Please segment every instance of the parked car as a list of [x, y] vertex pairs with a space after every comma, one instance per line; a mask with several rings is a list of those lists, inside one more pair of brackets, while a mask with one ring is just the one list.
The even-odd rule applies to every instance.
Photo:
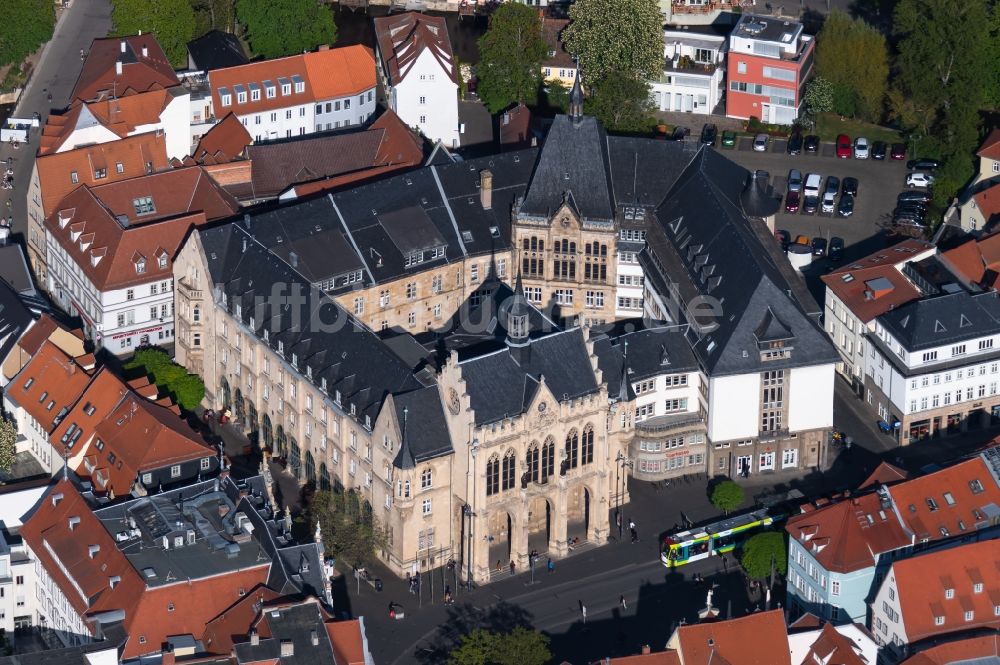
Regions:
[[822, 183], [822, 178], [821, 174], [811, 173], [806, 176], [803, 192], [806, 196], [811, 195], [819, 196], [821, 183]]
[[850, 159], [852, 146], [850, 137], [845, 134], [840, 134], [836, 140], [836, 157], [843, 159]]
[[841, 190], [842, 194], [847, 194], [857, 197], [859, 182], [857, 178], [851, 177], [847, 177], [843, 179]]
[[840, 179], [835, 176], [828, 176], [824, 193], [829, 193], [835, 195], [838, 193], [840, 186]]
[[858, 137], [854, 143], [854, 159], [868, 159], [870, 154], [870, 149], [868, 139], [864, 137]]
[[826, 239], [821, 237], [814, 237], [811, 244], [813, 250], [813, 254], [820, 257], [825, 256], [826, 253], [827, 243]]
[[836, 192], [832, 192], [826, 191], [822, 197], [821, 206], [822, 212], [827, 213], [833, 213], [836, 206]]
[[717, 138], [717, 128], [715, 124], [708, 123], [704, 125], [701, 134], [701, 144], [708, 145], [714, 146]]
[[893, 220], [897, 222], [903, 220], [914, 222], [923, 223], [926, 217], [925, 212], [915, 209], [897, 209], [893, 211]]
[[785, 200], [785, 212], [794, 214], [794, 213], [798, 212], [800, 205], [800, 193], [797, 191], [788, 191]]
[[803, 146], [806, 153], [817, 153], [819, 149], [820, 144], [820, 140], [819, 136], [815, 135], [807, 135], [804, 140]]
[[897, 202], [910, 201], [917, 201], [925, 203], [929, 202], [932, 198], [929, 192], [916, 190], [908, 190], [900, 193], [897, 197]]
[[931, 158], [917, 158], [907, 162], [907, 168], [911, 170], [935, 170], [941, 167], [941, 163], [939, 160]]
[[753, 141], [752, 150], [758, 152], [765, 152], [767, 149], [769, 141], [769, 135], [761, 133], [756, 135]]
[[731, 130], [725, 130], [722, 135], [721, 146], [724, 148], [734, 148], [736, 144], [736, 133]]
[[906, 151], [905, 144], [901, 143], [893, 143], [891, 147], [890, 156], [892, 160], [901, 160], [905, 159], [906, 155]]
[[795, 243], [800, 245], [809, 246], [810, 244], [810, 240], [808, 236], [800, 234], [796, 236]]
[[819, 196], [814, 194], [812, 195], [806, 195], [803, 200], [802, 207], [802, 212], [809, 214], [815, 214], [819, 205]]
[[801, 153], [803, 145], [803, 138], [800, 132], [795, 132], [789, 137], [787, 145], [787, 151], [789, 155], [798, 155]]
[[894, 211], [909, 210], [920, 212], [922, 214], [926, 213], [927, 209], [926, 203], [918, 201], [898, 201]]
[[838, 262], [842, 259], [842, 255], [844, 248], [844, 240], [839, 237], [833, 237], [830, 241], [828, 251], [828, 257], [831, 262]]
[[837, 211], [839, 216], [844, 217], [849, 217], [853, 215], [854, 209], [855, 198], [852, 194], [846, 193], [841, 196]]
[[686, 127], [676, 126], [673, 131], [669, 138], [673, 141], [683, 141], [690, 133], [690, 129]]
[[934, 178], [932, 175], [922, 172], [914, 172], [907, 175], [905, 183], [907, 187], [913, 187], [926, 188], [931, 186], [934, 182]]
[[910, 212], [901, 212], [893, 215], [893, 224], [900, 225], [923, 226], [924, 222], [924, 217], [920, 215]]
[[797, 169], [791, 169], [789, 173], [787, 186], [787, 190], [791, 192], [801, 192], [803, 182], [802, 177], [802, 173]]
[[774, 231], [774, 235], [776, 240], [780, 245], [783, 251], [785, 251], [791, 242], [791, 238], [790, 233], [786, 230], [779, 229]]
[[871, 155], [872, 159], [877, 160], [885, 160], [887, 152], [887, 147], [885, 143], [881, 141], [875, 141], [872, 145], [871, 151]]

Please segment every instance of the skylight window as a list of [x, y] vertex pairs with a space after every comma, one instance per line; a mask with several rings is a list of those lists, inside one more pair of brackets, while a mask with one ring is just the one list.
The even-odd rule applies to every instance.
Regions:
[[138, 216], [155, 213], [156, 209], [152, 197], [149, 196], [139, 197], [140, 198], [133, 199], [133, 204], [136, 216]]

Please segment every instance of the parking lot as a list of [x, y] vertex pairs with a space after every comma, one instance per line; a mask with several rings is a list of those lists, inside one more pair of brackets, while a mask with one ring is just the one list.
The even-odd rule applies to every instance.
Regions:
[[[905, 161], [841, 159], [836, 158], [834, 143], [822, 143], [818, 152], [814, 154], [787, 155], [785, 139], [771, 139], [767, 152], [753, 152], [751, 137], [740, 137], [734, 149], [719, 148], [723, 154], [750, 170], [761, 169], [769, 171], [776, 193], [782, 195], [782, 206], [776, 216], [775, 228], [787, 230], [793, 239], [800, 234], [813, 238], [819, 236], [824, 238], [839, 237], [845, 241], [844, 262], [865, 256], [883, 247], [885, 237], [882, 228], [895, 206], [897, 194], [905, 189], [904, 183], [907, 172]], [[788, 175], [790, 169], [799, 169], [805, 178], [808, 173], [819, 173], [823, 178], [822, 192], [825, 187], [827, 176], [854, 177], [859, 181], [854, 214], [846, 218], [818, 211], [814, 214], [797, 213], [789, 214], [784, 211], [784, 197]], [[809, 274], [823, 273], [829, 267], [824, 258]]]

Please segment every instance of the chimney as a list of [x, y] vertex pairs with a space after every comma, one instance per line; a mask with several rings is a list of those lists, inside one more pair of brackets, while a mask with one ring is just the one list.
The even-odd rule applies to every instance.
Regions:
[[123, 65], [122, 63], [119, 59], [115, 64], [116, 74], [120, 76], [123, 72]]
[[250, 631], [250, 644], [253, 646], [259, 646], [260, 640], [258, 632], [255, 630]]
[[121, 39], [120, 44], [120, 52], [125, 54], [126, 50], [126, 41]]
[[280, 645], [280, 657], [290, 657], [294, 655], [294, 643], [289, 639], [282, 639]]
[[311, 643], [314, 647], [319, 645], [319, 638], [316, 630], [314, 628], [311, 632]]
[[486, 169], [480, 171], [480, 196], [482, 208], [485, 210], [490, 210], [492, 206], [492, 194], [493, 176], [490, 170]]
[[164, 650], [161, 655], [161, 665], [175, 665], [175, 653], [171, 650]]
[[646, 644], [644, 644], [641, 649], [641, 654], [643, 655], [647, 655], [651, 653], [650, 645]]
[[148, 48], [147, 46], [143, 46], [141, 51], [142, 53], [142, 57], [147, 58], [148, 56]]

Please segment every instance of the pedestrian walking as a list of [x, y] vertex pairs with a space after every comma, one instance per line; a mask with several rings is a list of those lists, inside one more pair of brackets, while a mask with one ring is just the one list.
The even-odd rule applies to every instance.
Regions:
[[582, 604], [582, 600], [581, 602], [581, 611], [582, 615], [583, 623], [586, 624], [587, 614], [587, 609], [586, 605]]
[[502, 570], [501, 562], [498, 558], [495, 568], [497, 573], [500, 573]]
[[627, 610], [627, 603], [624, 595], [620, 595], [620, 604], [623, 610]]
[[637, 531], [634, 527], [630, 527], [631, 539], [631, 541], [634, 545], [638, 540], [638, 536]]
[[554, 570], [555, 565], [551, 557], [549, 557], [547, 561], [547, 569], [549, 574], [551, 574]]
[[510, 573], [510, 577], [515, 575], [515, 563], [512, 559], [509, 564]]
[[634, 531], [636, 527], [634, 520], [630, 519], [629, 522], [629, 526], [630, 530]]

